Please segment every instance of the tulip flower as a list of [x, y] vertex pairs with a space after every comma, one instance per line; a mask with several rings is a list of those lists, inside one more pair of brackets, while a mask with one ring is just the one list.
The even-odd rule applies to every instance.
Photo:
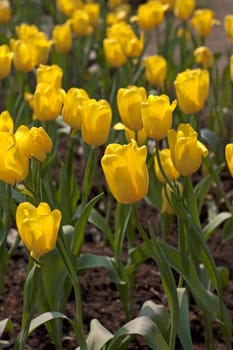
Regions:
[[83, 100], [81, 112], [82, 114], [82, 118], [81, 133], [83, 138], [86, 143], [93, 146], [98, 146], [102, 145], [106, 142], [108, 137], [111, 124], [112, 116], [112, 111], [110, 106], [107, 101], [102, 99], [98, 101], [94, 99], [88, 99], [84, 101]]
[[174, 6], [174, 13], [176, 17], [184, 21], [185, 20], [187, 20], [191, 15], [195, 8], [195, 0], [176, 0]]
[[197, 47], [194, 51], [195, 62], [202, 65], [204, 69], [208, 68], [212, 66], [214, 62], [214, 58], [212, 53], [210, 49], [208, 47], [204, 46], [199, 46], [201, 47]]
[[0, 3], [0, 24], [6, 24], [10, 21], [12, 13], [11, 12], [11, 5], [9, 1], [7, 0], [1, 0]]
[[[166, 213], [170, 215], [174, 214], [175, 212], [175, 211], [172, 205], [172, 194], [174, 194], [174, 192], [173, 190], [167, 182], [163, 188], [161, 193], [162, 201], [161, 213]], [[175, 186], [177, 186], [180, 194], [182, 195], [183, 191], [183, 184], [178, 181], [176, 181]]]
[[156, 140], [160, 140], [166, 137], [168, 131], [172, 125], [172, 115], [177, 103], [175, 99], [171, 104], [168, 96], [166, 95], [154, 96], [156, 95], [149, 95], [147, 101], [142, 103], [141, 107], [143, 126], [149, 138]]
[[56, 51], [62, 53], [67, 53], [71, 50], [72, 46], [72, 35], [71, 26], [69, 21], [68, 21], [63, 24], [59, 25], [55, 25], [52, 32], [52, 36], [54, 43]]
[[212, 29], [213, 25], [218, 24], [220, 24], [221, 23], [217, 20], [212, 17], [214, 17], [214, 13], [212, 10], [208, 9], [199, 9], [195, 11], [191, 20], [190, 21], [191, 26], [193, 27], [199, 36], [200, 37], [202, 38], [208, 36], [212, 31]]
[[42, 256], [52, 250], [55, 246], [62, 215], [61, 214], [60, 210], [56, 209], [52, 211], [47, 203], [42, 202], [36, 207], [28, 202], [23, 202], [18, 205], [16, 212], [16, 222], [19, 234], [25, 245], [30, 252], [30, 254], [34, 259], [39, 260], [41, 256]]
[[49, 121], [54, 120], [57, 118], [61, 111], [62, 106], [65, 93], [62, 89], [56, 89], [52, 84], [48, 84], [48, 83], [43, 82], [38, 84], [37, 83], [36, 89], [34, 95], [34, 108], [35, 118], [41, 121]]
[[187, 114], [191, 114], [196, 113], [202, 109], [206, 100], [208, 96], [209, 90], [209, 74], [207, 70], [199, 69], [188, 69], [178, 74], [174, 83], [175, 88], [179, 106], [182, 111]]
[[53, 43], [53, 41], [46, 38], [37, 38], [37, 37], [33, 39], [33, 44], [35, 48], [36, 56], [36, 66], [40, 65], [38, 64], [43, 64], [45, 65], [48, 61], [49, 57], [50, 49]]
[[13, 185], [17, 182], [23, 181], [27, 177], [29, 164], [29, 159], [22, 152], [20, 148], [17, 143], [15, 136], [10, 132], [4, 131], [0, 131], [0, 137], [1, 141], [0, 146], [0, 160], [1, 158], [0, 167], [0, 180]]
[[229, 14], [224, 17], [224, 28], [229, 40], [233, 45], [233, 14]]
[[45, 33], [41, 31], [39, 31], [38, 27], [35, 25], [34, 24], [30, 25], [26, 23], [21, 23], [21, 24], [16, 26], [16, 31], [18, 38], [19, 39], [23, 41], [31, 41], [35, 38], [41, 38], [45, 39], [47, 38]]
[[37, 62], [37, 52], [33, 43], [30, 41], [17, 40], [11, 39], [10, 42], [10, 46], [13, 52], [13, 63], [16, 69], [17, 70], [26, 73], [32, 71], [35, 66], [36, 66]]
[[171, 157], [174, 165], [181, 175], [186, 176], [191, 175], [199, 169], [202, 160], [202, 156], [205, 157], [208, 155], [208, 151], [204, 144], [199, 141], [197, 132], [188, 124], [180, 124], [177, 131], [170, 129], [168, 132], [168, 142], [171, 152]]
[[139, 130], [136, 133], [135, 131], [130, 129], [125, 125], [123, 123], [119, 122], [114, 125], [114, 130], [124, 130], [125, 132], [125, 137], [128, 143], [129, 143], [133, 140], [135, 140], [136, 141], [138, 145], [143, 145], [145, 142], [147, 138], [147, 135], [144, 129], [143, 128]]
[[71, 24], [73, 31], [76, 35], [80, 37], [87, 36], [91, 34], [93, 30], [93, 28], [90, 21], [90, 17], [88, 13], [85, 10], [81, 9], [77, 9], [79, 10], [75, 10], [71, 18]]
[[81, 108], [82, 110], [82, 105], [84, 101], [89, 99], [89, 97], [87, 93], [84, 89], [78, 88], [70, 88], [67, 92], [65, 97], [62, 111], [62, 115], [63, 119], [67, 124], [71, 126], [74, 131], [78, 131], [81, 129], [82, 119]]
[[138, 147], [135, 141], [133, 141], [127, 145], [113, 144], [109, 144], [106, 148], [104, 155], [101, 160], [102, 168], [109, 188], [114, 197], [119, 203], [126, 204], [132, 204], [142, 199], [148, 193], [149, 179], [147, 164], [146, 166], [147, 150], [146, 146]]
[[0, 129], [1, 133], [2, 131], [6, 132], [13, 133], [14, 125], [13, 119], [8, 111], [4, 110], [0, 115]]
[[146, 91], [144, 87], [130, 86], [126, 88], [120, 88], [117, 93], [117, 104], [121, 120], [128, 128], [132, 130], [137, 131], [143, 128], [142, 118], [141, 113], [141, 103], [146, 101], [147, 95]]
[[83, 9], [88, 13], [89, 17], [90, 25], [91, 23], [92, 27], [96, 27], [99, 21], [100, 11], [100, 5], [97, 3], [85, 3]]
[[40, 64], [36, 71], [37, 84], [41, 83], [43, 83], [41, 82], [50, 84], [56, 88], [56, 89], [60, 89], [62, 85], [62, 83], [63, 71], [61, 67], [55, 64], [50, 65], [46, 65]]
[[227, 165], [229, 171], [231, 176], [233, 177], [233, 143], [232, 143], [225, 145], [225, 157]]
[[144, 4], [139, 5], [137, 10], [137, 14], [136, 18], [139, 25], [143, 30], [148, 31], [149, 31], [164, 21], [164, 12], [167, 10], [168, 6], [164, 5], [160, 2], [156, 1], [152, 1]]
[[145, 67], [145, 75], [150, 84], [154, 86], [163, 86], [164, 81], [166, 77], [167, 71], [167, 63], [164, 57], [163, 57], [159, 55], [148, 56], [144, 61]]
[[72, 15], [75, 10], [83, 8], [83, 4], [82, 0], [56, 0], [56, 6], [58, 11], [62, 13], [66, 16], [68, 17], [72, 16]]
[[20, 125], [22, 126], [19, 126], [15, 133], [15, 137], [18, 145], [22, 152], [27, 158], [32, 157], [36, 159], [41, 162], [42, 162], [46, 159], [46, 155], [51, 151], [52, 147], [52, 141], [51, 139], [45, 130], [41, 127], [32, 127], [30, 130], [27, 126], [23, 125]]
[[0, 48], [0, 79], [3, 79], [9, 75], [11, 69], [11, 65], [13, 56], [13, 52], [11, 52], [9, 47], [6, 45], [1, 45]]
[[[178, 171], [175, 167], [172, 161], [170, 149], [166, 148], [159, 151], [159, 155], [162, 168], [167, 178], [171, 181], [173, 181], [177, 179], [180, 175]], [[168, 182], [167, 181], [162, 172], [159, 166], [157, 155], [155, 155], [154, 160], [154, 169], [156, 176], [160, 182], [164, 183]]]
[[232, 83], [233, 81], [233, 55], [231, 55], [230, 60], [230, 76]]
[[106, 60], [109, 66], [116, 68], [118, 68], [121, 66], [126, 62], [127, 58], [127, 57], [124, 53], [120, 43], [118, 40], [111, 38], [105, 38], [103, 41], [103, 47]]

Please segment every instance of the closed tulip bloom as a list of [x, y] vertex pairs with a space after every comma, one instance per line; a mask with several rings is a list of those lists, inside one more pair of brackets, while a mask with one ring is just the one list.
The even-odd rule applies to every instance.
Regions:
[[102, 99], [98, 101], [94, 99], [88, 99], [83, 102], [81, 111], [82, 113], [82, 118], [81, 133], [84, 140], [87, 144], [94, 146], [98, 146], [102, 145], [106, 142], [108, 137], [111, 124], [112, 116], [112, 111], [110, 106], [107, 101]]
[[43, 128], [44, 127], [33, 127], [30, 129], [26, 126], [24, 125], [20, 125], [22, 126], [19, 126], [15, 133], [15, 137], [18, 144], [23, 154], [28, 157], [32, 157], [36, 159], [41, 162], [43, 162], [46, 158], [47, 154], [51, 151], [52, 147], [52, 141], [48, 134], [47, 133]]
[[178, 74], [174, 83], [175, 88], [179, 106], [182, 111], [187, 114], [191, 114], [196, 113], [202, 109], [208, 96], [209, 90], [209, 74], [207, 70], [201, 69], [187, 69], [187, 70]]
[[11, 69], [11, 65], [13, 56], [13, 52], [11, 52], [9, 47], [6, 45], [1, 45], [0, 48], [0, 79], [2, 79], [6, 78], [9, 74]]
[[83, 8], [84, 4], [83, 4], [82, 0], [56, 0], [56, 6], [58, 11], [62, 13], [66, 16], [68, 17], [72, 16], [72, 15], [75, 10]]
[[39, 31], [38, 27], [35, 25], [34, 24], [30, 25], [26, 23], [21, 23], [21, 24], [16, 26], [16, 32], [19, 40], [28, 41], [32, 40], [37, 37], [38, 39], [38, 37], [46, 39], [46, 34], [43, 32]]
[[182, 20], [186, 20], [190, 17], [194, 10], [196, 5], [195, 2], [195, 0], [176, 0], [175, 3], [174, 8], [174, 12], [175, 16]]
[[76, 35], [80, 37], [87, 36], [91, 34], [93, 30], [93, 28], [90, 21], [90, 17], [86, 10], [80, 9], [81, 10], [76, 10], [73, 14], [71, 19], [71, 23], [73, 31]]
[[82, 109], [82, 105], [84, 101], [89, 99], [89, 97], [87, 93], [84, 89], [78, 88], [70, 88], [67, 92], [65, 97], [62, 111], [62, 115], [63, 119], [74, 131], [78, 131], [81, 129], [82, 119], [82, 115], [81, 111]]
[[[161, 193], [162, 201], [161, 213], [166, 213], [170, 215], [175, 214], [175, 211], [172, 205], [172, 198], [173, 190], [167, 182], [163, 188]], [[182, 195], [183, 191], [183, 184], [178, 181], [176, 181], [176, 185], [178, 188], [180, 194]]]
[[69, 21], [68, 21], [63, 24], [59, 25], [55, 25], [52, 32], [52, 36], [54, 43], [56, 51], [62, 53], [67, 53], [71, 50], [72, 46], [72, 35], [71, 26]]
[[225, 157], [227, 166], [231, 176], [233, 177], [233, 143], [232, 143], [225, 145]]
[[165, 10], [169, 7], [167, 5], [163, 5], [161, 2], [157, 1], [151, 1], [144, 4], [142, 4], [138, 6], [137, 15], [137, 20], [139, 25], [142, 29], [146, 31], [150, 31], [152, 29], [156, 26], [157, 26], [164, 21], [164, 14]]
[[138, 147], [135, 141], [133, 141], [127, 145], [113, 144], [109, 144], [106, 148], [104, 155], [101, 160], [102, 168], [109, 188], [113, 196], [119, 203], [126, 204], [132, 204], [140, 200], [145, 197], [148, 191], [149, 179], [148, 171], [146, 162], [147, 154], [147, 150], [146, 146]]
[[59, 89], [61, 88], [62, 84], [63, 71], [61, 67], [55, 64], [50, 65], [46, 65], [40, 64], [36, 71], [37, 84], [42, 83], [42, 82], [50, 84], [56, 88]]
[[172, 115], [177, 103], [175, 99], [171, 104], [168, 96], [166, 95], [154, 96], [156, 95], [150, 95], [147, 100], [147, 101], [142, 103], [141, 107], [142, 115], [142, 119], [144, 128], [149, 138], [156, 140], [160, 140], [166, 137], [168, 131], [172, 125]]
[[186, 176], [191, 175], [198, 170], [201, 164], [202, 158], [208, 156], [208, 151], [204, 144], [199, 141], [197, 132], [188, 124], [180, 124], [177, 131], [170, 129], [168, 132], [168, 141], [171, 152], [172, 162], [173, 160], [174, 165], [181, 175]]
[[52, 250], [55, 246], [58, 233], [61, 221], [62, 216], [60, 210], [56, 209], [51, 211], [51, 210], [48, 204], [42, 201], [37, 208], [28, 202], [23, 202], [18, 205], [16, 212], [16, 222], [19, 234], [22, 240], [29, 251], [31, 256], [37, 260], [42, 256]]
[[103, 47], [106, 60], [109, 66], [116, 68], [118, 68], [124, 64], [126, 62], [127, 58], [123, 51], [120, 43], [118, 40], [110, 38], [105, 38], [103, 41]]
[[214, 17], [214, 13], [212, 10], [208, 9], [199, 9], [195, 11], [191, 20], [190, 21], [191, 26], [193, 27], [199, 36], [200, 37], [205, 37], [209, 35], [212, 31], [212, 29], [213, 25], [218, 24], [220, 24], [221, 23], [212, 17]]
[[[162, 168], [167, 178], [171, 181], [173, 181], [177, 179], [180, 175], [178, 171], [175, 167], [172, 161], [170, 149], [167, 148], [160, 151], [159, 150], [159, 155]], [[154, 169], [156, 176], [160, 182], [165, 183], [167, 182], [166, 178], [164, 177], [162, 172], [160, 169], [157, 156], [155, 154], [154, 161]]]
[[37, 52], [32, 42], [30, 41], [17, 40], [11, 39], [10, 41], [10, 45], [13, 52], [13, 63], [16, 70], [26, 73], [32, 71], [35, 67], [37, 63]]
[[233, 14], [229, 14], [224, 17], [224, 28], [229, 40], [233, 45]]
[[51, 47], [53, 43], [53, 41], [52, 40], [37, 38], [36, 37], [33, 41], [36, 53], [36, 66], [40, 65], [38, 64], [43, 64], [45, 65], [48, 61]]
[[13, 133], [14, 125], [14, 124], [13, 120], [9, 112], [5, 110], [0, 115], [0, 129], [1, 133], [2, 131], [6, 132]]
[[137, 131], [143, 128], [142, 118], [141, 111], [141, 103], [146, 101], [147, 95], [146, 91], [144, 87], [130, 86], [126, 88], [120, 88], [117, 93], [117, 104], [121, 120], [128, 128], [134, 131]]
[[156, 86], [162, 86], [165, 80], [167, 72], [167, 63], [164, 57], [163, 57], [159, 55], [148, 56], [144, 61], [145, 67], [145, 74], [146, 78], [151, 85]]
[[9, 22], [11, 18], [11, 6], [9, 1], [7, 0], [1, 0], [0, 3], [0, 24], [5, 24]]
[[56, 89], [52, 84], [48, 84], [48, 83], [43, 82], [38, 84], [37, 85], [34, 95], [34, 108], [35, 118], [41, 121], [49, 121], [54, 120], [57, 118], [61, 111], [62, 106], [65, 93], [62, 89]]
[[212, 53], [210, 49], [208, 47], [204, 46], [199, 46], [201, 47], [197, 47], [194, 51], [194, 54], [195, 62], [202, 65], [204, 69], [208, 68], [212, 66], [214, 62], [214, 58]]
[[1, 141], [0, 146], [0, 160], [1, 158], [0, 167], [0, 180], [13, 185], [17, 182], [21, 182], [24, 181], [28, 174], [29, 160], [21, 151], [16, 141], [14, 134], [4, 131], [0, 131], [0, 137]]
[[95, 28], [99, 21], [100, 11], [100, 5], [97, 3], [86, 3], [88, 4], [84, 4], [84, 10], [88, 13], [89, 17], [90, 23]]

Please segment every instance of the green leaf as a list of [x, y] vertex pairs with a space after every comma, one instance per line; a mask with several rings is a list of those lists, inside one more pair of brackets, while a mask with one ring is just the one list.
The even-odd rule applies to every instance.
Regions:
[[62, 318], [67, 320], [72, 323], [72, 322], [67, 316], [62, 313], [54, 311], [50, 311], [52, 312], [46, 312], [38, 316], [31, 321], [29, 329], [29, 334], [35, 330], [37, 328], [43, 324], [47, 322], [58, 318]]
[[156, 350], [169, 350], [168, 345], [161, 333], [159, 329], [152, 320], [148, 317], [144, 316], [140, 316], [132, 320], [121, 327], [116, 333], [113, 338], [109, 343], [108, 350], [112, 350], [121, 349], [121, 346], [120, 346], [122, 338], [123, 337], [131, 335], [139, 335], [143, 337], [146, 343], [151, 349]]
[[222, 232], [222, 240], [225, 242], [230, 240], [233, 239], [233, 218], [232, 218], [228, 220], [224, 225]]
[[111, 281], [112, 281], [117, 284], [124, 284], [124, 282], [120, 277], [116, 268], [114, 264], [114, 259], [109, 257], [87, 253], [82, 255], [78, 258], [77, 263], [78, 271], [81, 272], [84, 270], [87, 270], [92, 268], [101, 267], [105, 268]]
[[80, 216], [75, 226], [75, 232], [73, 237], [72, 247], [72, 251], [75, 256], [79, 256], [80, 252], [84, 239], [86, 225], [91, 211], [98, 201], [102, 198], [104, 193], [102, 192], [88, 202], [85, 206], [81, 212]]
[[[12, 321], [10, 319], [6, 318], [6, 319], [0, 321], [0, 340], [2, 336], [4, 332], [5, 331], [12, 331], [13, 327]], [[1, 342], [0, 344], [1, 346]]]
[[104, 233], [105, 237], [110, 245], [112, 247], [113, 247], [114, 241], [113, 242], [113, 237], [111, 229], [106, 220], [94, 207], [91, 211], [88, 221], [94, 225]]
[[[113, 334], [104, 327], [97, 319], [96, 319], [91, 320], [89, 336], [87, 338], [87, 350], [101, 350], [104, 345], [111, 339], [113, 338]], [[79, 346], [76, 350], [81, 350]]]
[[145, 198], [146, 201], [151, 205], [158, 210], [160, 210], [162, 202], [161, 196], [161, 192], [163, 184], [160, 182], [158, 180], [155, 175], [153, 162], [151, 160], [151, 163], [149, 167], [148, 166], [149, 174], [149, 188], [147, 196]]
[[129, 253], [132, 263], [135, 267], [139, 265], [151, 257], [151, 250], [148, 245], [144, 242], [138, 246], [133, 248], [129, 251]]
[[218, 214], [204, 227], [204, 228], [202, 232], [205, 239], [206, 240], [210, 239], [209, 238], [217, 227], [221, 225], [224, 221], [230, 218], [232, 218], [232, 214], [229, 212], [222, 212]]
[[179, 312], [178, 333], [183, 349], [192, 349], [192, 341], [190, 329], [189, 306], [187, 294], [187, 292], [185, 288], [177, 288], [178, 299], [179, 303], [179, 307], [180, 311]]

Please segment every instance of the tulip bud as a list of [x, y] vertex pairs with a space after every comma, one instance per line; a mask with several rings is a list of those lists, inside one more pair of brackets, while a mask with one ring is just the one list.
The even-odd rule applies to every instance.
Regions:
[[32, 42], [28, 41], [10, 39], [10, 45], [13, 52], [13, 63], [16, 69], [17, 70], [26, 73], [32, 71], [35, 66], [36, 66], [37, 62], [37, 53], [35, 47]]
[[11, 65], [13, 56], [13, 51], [12, 53], [7, 45], [1, 45], [0, 48], [0, 79], [3, 79], [9, 75], [11, 69]]
[[23, 202], [18, 205], [16, 212], [16, 222], [19, 234], [25, 245], [30, 252], [30, 255], [37, 260], [42, 256], [52, 250], [55, 246], [59, 228], [62, 216], [60, 210], [56, 209], [52, 211], [47, 203], [42, 202], [36, 207], [28, 202]]
[[63, 71], [61, 67], [55, 64], [50, 65], [46, 65], [40, 64], [36, 71], [37, 84], [42, 83], [47, 83], [53, 85], [56, 89], [60, 89], [62, 85], [62, 83]]
[[9, 132], [9, 133], [13, 133], [14, 127], [14, 123], [12, 118], [9, 112], [5, 110], [0, 115], [0, 131]]
[[229, 14], [224, 17], [224, 28], [229, 40], [233, 45], [233, 14]]
[[187, 114], [191, 114], [196, 113], [202, 109], [206, 100], [208, 96], [209, 90], [209, 74], [207, 70], [199, 69], [188, 69], [178, 74], [174, 83], [175, 88], [179, 106], [182, 111]]
[[59, 25], [55, 25], [53, 29], [52, 36], [54, 41], [55, 47], [57, 52], [66, 53], [67, 53], [71, 50], [72, 46], [72, 33], [70, 23], [68, 21], [63, 24]]
[[182, 20], [187, 20], [195, 9], [195, 0], [176, 0], [175, 3], [174, 8], [174, 12], [175, 16]]
[[233, 177], [233, 143], [232, 143], [225, 145], [225, 157], [227, 165], [229, 171], [231, 176]]
[[139, 25], [142, 29], [146, 31], [150, 31], [152, 29], [156, 26], [157, 26], [164, 21], [164, 13], [168, 6], [156, 1], [153, 1], [142, 4], [138, 6], [137, 15], [137, 20]]
[[162, 86], [166, 77], [167, 71], [167, 63], [165, 59], [162, 56], [158, 55], [148, 56], [144, 61], [145, 67], [145, 75], [150, 84], [156, 86]]
[[[173, 190], [167, 182], [164, 187], [163, 186], [161, 194], [162, 200], [162, 204], [161, 213], [166, 213], [170, 215], [174, 214], [175, 212], [173, 205], [172, 197], [174, 194]], [[183, 184], [178, 181], [177, 180], [175, 185], [179, 188], [178, 189], [180, 194], [182, 195], [183, 191]]]
[[177, 131], [172, 129], [168, 131], [168, 141], [171, 152], [171, 157], [174, 165], [181, 175], [186, 176], [191, 175], [199, 169], [202, 160], [202, 156], [205, 157], [208, 155], [208, 151], [204, 144], [199, 141], [197, 133], [189, 124], [180, 124]]
[[105, 38], [103, 41], [103, 47], [106, 60], [109, 66], [116, 68], [118, 68], [124, 64], [126, 62], [127, 58], [123, 51], [121, 46], [118, 40], [111, 38]]
[[212, 29], [213, 25], [218, 24], [220, 24], [220, 22], [214, 19], [214, 13], [212, 10], [208, 9], [199, 9], [195, 11], [191, 20], [190, 21], [191, 26], [193, 27], [199, 36], [200, 38], [205, 37], [209, 35], [212, 31]]
[[[179, 177], [179, 173], [172, 162], [171, 153], [170, 149], [164, 149], [160, 151], [159, 150], [159, 155], [162, 169], [166, 176], [170, 181], [174, 181], [175, 180]], [[155, 155], [154, 160], [154, 169], [156, 176], [160, 182], [164, 183], [168, 182], [167, 181], [162, 172], [159, 166], [158, 159], [157, 155]]]
[[212, 66], [214, 62], [214, 58], [212, 53], [209, 48], [204, 46], [199, 46], [201, 47], [197, 47], [194, 51], [195, 62], [198, 64], [202, 64], [202, 65], [204, 69], [208, 68]]
[[142, 103], [141, 107], [142, 115], [142, 119], [144, 128], [149, 138], [156, 140], [160, 140], [166, 137], [168, 131], [172, 125], [172, 115], [177, 103], [175, 99], [171, 104], [168, 96], [166, 95], [154, 96], [156, 95], [150, 95], [147, 100], [147, 101]]
[[132, 204], [142, 199], [148, 193], [149, 179], [147, 164], [146, 166], [147, 150], [146, 146], [138, 147], [135, 141], [133, 141], [127, 145], [113, 144], [109, 144], [106, 148], [104, 155], [101, 160], [102, 167], [107, 183], [112, 194], [119, 203], [126, 204]]
[[1, 0], [0, 3], [0, 24], [5, 24], [9, 22], [11, 18], [11, 6], [9, 1], [7, 0]]
[[92, 33], [93, 29], [90, 22], [90, 17], [88, 13], [84, 10], [82, 9], [78, 9], [80, 10], [75, 10], [73, 14], [72, 13], [71, 23], [73, 31], [77, 36], [81, 37], [89, 35]]

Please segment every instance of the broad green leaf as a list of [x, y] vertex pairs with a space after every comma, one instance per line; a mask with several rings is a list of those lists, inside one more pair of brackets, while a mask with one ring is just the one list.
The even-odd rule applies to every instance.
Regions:
[[205, 239], [206, 240], [210, 239], [209, 238], [218, 226], [219, 226], [225, 221], [228, 219], [232, 218], [232, 214], [228, 212], [222, 212], [218, 214], [204, 227], [204, 228], [202, 232]]
[[178, 332], [179, 338], [183, 347], [183, 349], [187, 349], [191, 350], [193, 348], [192, 345], [192, 341], [190, 329], [190, 328], [189, 306], [187, 292], [185, 288], [177, 288], [177, 291], [179, 303], [179, 313]]
[[87, 270], [92, 268], [101, 267], [105, 268], [111, 281], [112, 281], [117, 284], [124, 284], [124, 281], [121, 279], [117, 270], [114, 263], [114, 259], [109, 257], [87, 253], [80, 256], [79, 257], [77, 261], [77, 266], [79, 273], [83, 271], [83, 270]]
[[116, 333], [110, 342], [107, 348], [108, 350], [112, 350], [121, 349], [121, 341], [123, 337], [133, 335], [139, 335], [143, 337], [146, 343], [151, 349], [156, 350], [169, 350], [168, 344], [162, 335], [159, 329], [152, 320], [148, 317], [144, 316], [140, 316], [132, 320], [121, 327]]
[[[86, 343], [87, 343], [87, 350], [101, 350], [104, 345], [111, 339], [113, 338], [113, 334], [104, 327], [97, 319], [93, 319], [92, 321], [91, 319], [90, 330], [89, 335], [88, 335]], [[79, 346], [76, 350], [81, 350]]]
[[64, 314], [59, 312], [53, 311], [49, 312], [46, 312], [38, 316], [31, 321], [29, 329], [29, 334], [35, 330], [37, 328], [43, 324], [44, 324], [49, 321], [59, 318], [62, 318], [67, 320], [72, 323], [72, 321]]
[[151, 250], [148, 245], [144, 242], [138, 246], [131, 249], [129, 252], [130, 257], [133, 265], [135, 265], [135, 267], [139, 265], [151, 257]]
[[114, 243], [111, 229], [106, 220], [94, 207], [91, 211], [88, 221], [94, 225], [104, 233], [106, 239], [112, 248]]
[[103, 193], [100, 193], [95, 197], [88, 202], [85, 206], [81, 212], [77, 222], [75, 226], [75, 231], [72, 244], [72, 251], [75, 256], [79, 256], [80, 252], [84, 239], [86, 225], [88, 221], [89, 216], [91, 212], [91, 211], [98, 201], [103, 197]]
[[222, 232], [222, 240], [225, 242], [230, 240], [233, 239], [233, 218], [232, 218], [228, 220], [227, 221], [224, 225]]

